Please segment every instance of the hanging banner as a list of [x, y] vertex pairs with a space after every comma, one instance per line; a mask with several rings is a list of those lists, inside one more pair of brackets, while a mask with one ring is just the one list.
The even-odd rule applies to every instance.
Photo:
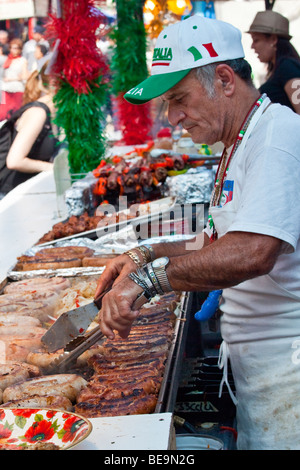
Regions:
[[34, 4], [33, 0], [0, 0], [0, 20], [14, 19], [21, 18], [27, 18], [35, 16], [34, 9]]

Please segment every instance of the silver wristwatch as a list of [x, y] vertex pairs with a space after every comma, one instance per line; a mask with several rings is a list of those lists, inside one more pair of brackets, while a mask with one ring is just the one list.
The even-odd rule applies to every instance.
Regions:
[[173, 290], [170, 284], [167, 276], [166, 269], [169, 263], [169, 258], [167, 257], [156, 258], [152, 263], [151, 262], [153, 270], [160, 285], [164, 293], [169, 292]]

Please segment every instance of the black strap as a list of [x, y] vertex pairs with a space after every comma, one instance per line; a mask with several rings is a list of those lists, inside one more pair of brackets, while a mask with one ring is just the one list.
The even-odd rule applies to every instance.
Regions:
[[45, 104], [41, 102], [37, 101], [34, 101], [23, 106], [17, 111], [15, 112], [11, 118], [12, 119], [13, 119], [15, 123], [17, 119], [28, 109], [32, 107], [39, 107], [44, 109], [47, 115], [47, 117], [43, 127], [34, 144], [32, 147], [31, 152], [35, 151], [36, 148], [48, 133], [50, 128], [51, 128], [51, 120], [49, 107]]

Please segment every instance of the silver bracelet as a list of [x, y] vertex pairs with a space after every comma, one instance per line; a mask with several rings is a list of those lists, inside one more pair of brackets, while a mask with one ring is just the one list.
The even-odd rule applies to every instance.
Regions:
[[148, 250], [150, 259], [149, 258], [149, 262], [154, 260], [155, 258], [155, 254], [152, 246], [148, 244], [143, 244], [145, 245], [141, 245]]
[[154, 285], [143, 268], [138, 268], [137, 271], [138, 277], [146, 284], [147, 288], [151, 295], [151, 297], [153, 297], [158, 294], [158, 293]]
[[148, 288], [145, 282], [138, 277], [134, 272], [133, 272], [129, 274], [128, 277], [141, 287], [145, 290], [149, 291], [148, 290]]
[[153, 283], [158, 294], [162, 295], [164, 293], [161, 287], [154, 271], [151, 263], [148, 263], [144, 268], [147, 273], [148, 271], [148, 274], [152, 282]]

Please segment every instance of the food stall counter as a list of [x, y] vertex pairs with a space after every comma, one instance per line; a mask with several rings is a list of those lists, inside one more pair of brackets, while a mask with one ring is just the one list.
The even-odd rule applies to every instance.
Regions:
[[55, 183], [52, 171], [41, 173], [18, 186], [5, 196], [0, 202], [0, 230], [1, 252], [0, 275], [0, 283], [5, 279], [8, 271], [15, 262], [17, 257], [38, 241], [41, 236], [49, 230], [56, 223], [62, 220], [58, 212]]
[[108, 451], [127, 450], [175, 450], [175, 435], [172, 417], [172, 413], [160, 413], [158, 414], [149, 414], [124, 416], [93, 418], [89, 419], [93, 427], [90, 435], [78, 445], [73, 448], [73, 450], [104, 450]]

